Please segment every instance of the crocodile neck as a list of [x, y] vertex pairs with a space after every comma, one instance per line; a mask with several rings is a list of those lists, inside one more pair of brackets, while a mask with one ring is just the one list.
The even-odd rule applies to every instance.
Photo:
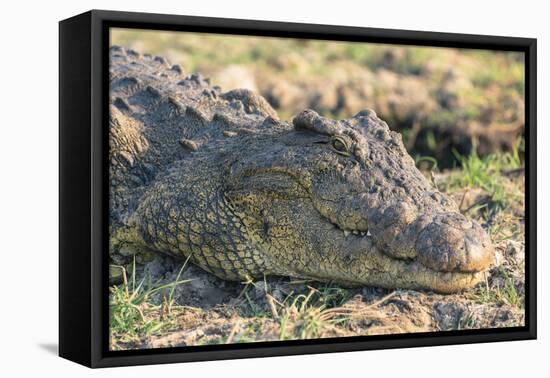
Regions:
[[132, 242], [145, 246], [156, 251], [180, 257], [189, 257], [191, 262], [220, 277], [232, 280], [237, 280], [260, 276], [270, 271], [263, 252], [258, 250], [259, 243], [253, 243], [259, 237], [235, 211], [224, 195], [224, 165], [204, 164], [216, 160], [210, 158], [198, 163], [195, 158], [182, 161], [175, 171], [159, 180], [142, 198], [138, 208], [130, 223]]

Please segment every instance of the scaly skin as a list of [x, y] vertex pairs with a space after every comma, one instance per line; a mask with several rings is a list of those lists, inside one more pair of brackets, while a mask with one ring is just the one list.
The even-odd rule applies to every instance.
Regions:
[[489, 237], [478, 224], [465, 218], [451, 199], [437, 190], [418, 170], [402, 144], [400, 135], [391, 131], [372, 111], [364, 111], [347, 120], [333, 121], [307, 109], [296, 116], [291, 124], [279, 120], [276, 113], [263, 98], [249, 91], [239, 90], [225, 93], [196, 76], [184, 79], [179, 68], [170, 68], [163, 58], [141, 57], [123, 48], [112, 48], [111, 54], [111, 255], [115, 262], [120, 254], [145, 250], [189, 258], [193, 263], [223, 279], [236, 280], [267, 275], [283, 275], [334, 282], [349, 286], [366, 285], [393, 288], [425, 289], [445, 293], [455, 292], [475, 285], [493, 260], [494, 252]]

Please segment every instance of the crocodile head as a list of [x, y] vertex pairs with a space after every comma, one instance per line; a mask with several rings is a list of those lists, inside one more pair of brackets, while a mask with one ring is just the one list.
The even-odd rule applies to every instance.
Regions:
[[490, 239], [480, 225], [460, 214], [454, 201], [436, 189], [419, 171], [403, 146], [400, 134], [394, 132], [370, 110], [362, 111], [349, 120], [336, 121], [324, 118], [309, 109], [293, 118], [294, 129], [271, 143], [258, 144], [261, 148], [253, 148], [234, 162], [227, 179], [225, 196], [237, 214], [242, 217], [249, 238], [264, 254], [273, 272], [315, 279], [330, 280], [350, 285], [372, 285], [391, 288], [415, 288], [447, 293], [459, 291], [475, 285], [494, 259], [494, 252]]

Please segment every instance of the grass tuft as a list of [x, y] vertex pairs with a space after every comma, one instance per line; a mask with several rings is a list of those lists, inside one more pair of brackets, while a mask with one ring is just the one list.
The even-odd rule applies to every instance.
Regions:
[[503, 173], [507, 170], [514, 170], [522, 167], [522, 160], [520, 157], [520, 143], [518, 141], [511, 152], [499, 154], [491, 154], [485, 157], [480, 157], [477, 152], [476, 144], [474, 144], [471, 154], [467, 156], [461, 156], [455, 152], [457, 160], [461, 163], [462, 169], [459, 175], [455, 175], [455, 179], [453, 185], [463, 188], [468, 187], [478, 188], [482, 189], [490, 194], [495, 205], [500, 209], [506, 206], [510, 195], [522, 195], [522, 193], [511, 193], [505, 191], [505, 186], [503, 182]]
[[500, 280], [491, 285], [487, 279], [486, 279], [484, 284], [479, 286], [475, 294], [477, 300], [481, 303], [494, 303], [499, 305], [506, 304], [518, 308], [522, 308], [523, 305], [522, 301], [522, 297], [517, 291], [515, 286], [513, 277], [504, 270], [500, 268], [498, 274], [503, 277], [502, 284]]
[[[137, 283], [136, 278], [136, 263], [134, 258], [129, 277], [126, 268], [122, 267], [123, 284], [110, 287], [110, 326], [111, 338], [115, 335], [119, 342], [126, 343], [136, 342], [141, 338], [166, 329], [173, 326], [173, 320], [170, 316], [174, 303], [174, 293], [177, 286], [186, 283], [192, 280], [179, 280], [187, 262], [182, 266], [175, 281], [168, 284], [152, 283], [150, 277], [146, 276]], [[164, 294], [161, 304], [154, 304], [152, 297], [159, 292]]]

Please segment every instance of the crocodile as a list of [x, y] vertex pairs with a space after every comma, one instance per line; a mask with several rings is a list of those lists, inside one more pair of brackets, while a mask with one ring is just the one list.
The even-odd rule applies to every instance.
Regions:
[[458, 292], [476, 285], [494, 260], [494, 248], [489, 236], [479, 224], [461, 214], [455, 202], [420, 172], [404, 146], [400, 134], [393, 131], [371, 110], [365, 109], [349, 119], [333, 120], [306, 108], [290, 121], [280, 120], [278, 114], [263, 97], [249, 90], [237, 89], [225, 92], [198, 73], [187, 75], [179, 65], [172, 65], [163, 57], [144, 54], [119, 46], [110, 48], [109, 197], [110, 258], [115, 262], [139, 252], [166, 254], [186, 260], [225, 280], [242, 281], [269, 276], [285, 276], [336, 283], [345, 286], [367, 286], [424, 290], [445, 293]]

